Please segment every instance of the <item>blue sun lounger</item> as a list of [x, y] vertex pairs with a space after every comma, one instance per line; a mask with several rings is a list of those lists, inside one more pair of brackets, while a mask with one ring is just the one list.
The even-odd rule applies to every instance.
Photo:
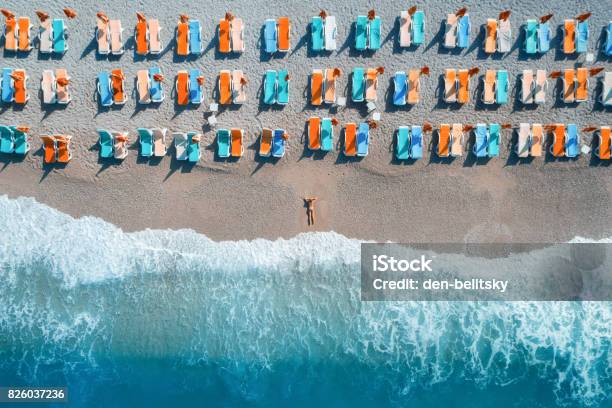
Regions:
[[612, 21], [608, 23], [606, 31], [607, 31], [606, 41], [604, 43], [604, 54], [608, 56], [612, 56]]
[[0, 153], [10, 154], [14, 152], [14, 146], [13, 131], [7, 126], [0, 126]]
[[201, 25], [199, 20], [189, 20], [189, 53], [192, 54], [198, 55], [202, 52]]
[[14, 70], [11, 68], [4, 68], [2, 72], [1, 94], [1, 98], [2, 102], [8, 103], [13, 102], [14, 98], [14, 89], [13, 80], [10, 76]]
[[188, 161], [192, 163], [197, 163], [200, 159], [201, 155], [200, 146], [200, 142], [194, 143], [192, 142], [192, 138], [198, 134], [197, 132], [188, 132], [187, 135], [188, 142], [187, 151], [188, 157]]
[[273, 70], [267, 70], [265, 74], [264, 83], [264, 103], [270, 105], [276, 103], [276, 98], [277, 76], [277, 72]]
[[379, 16], [377, 16], [369, 22], [369, 44], [368, 48], [371, 50], [376, 50], [380, 49], [381, 45], [381, 20]]
[[28, 137], [27, 133], [17, 129], [17, 126], [12, 126], [9, 128], [13, 131], [14, 153], [18, 155], [26, 155], [30, 148], [30, 145], [28, 141]]
[[352, 78], [351, 97], [354, 102], [361, 102], [364, 100], [365, 86], [364, 73], [364, 68], [353, 68]]
[[320, 51], [324, 49], [324, 33], [323, 20], [320, 16], [316, 16], [312, 18], [311, 27], [311, 46], [313, 51]]
[[394, 80], [394, 87], [393, 104], [397, 106], [401, 106], [406, 104], [407, 84], [407, 74], [403, 71], [399, 71], [395, 73]]
[[497, 70], [496, 87], [496, 100], [497, 104], [504, 104], [508, 103], [509, 82], [508, 73], [506, 70]]
[[138, 128], [137, 131], [139, 139], [140, 149], [140, 155], [144, 157], [149, 157], [153, 156], [153, 135], [151, 130], [146, 128]]
[[278, 70], [277, 87], [277, 104], [283, 105], [288, 104], [289, 100], [289, 81], [287, 80], [288, 72], [287, 70]]
[[534, 19], [530, 19], [526, 21], [525, 30], [525, 52], [528, 54], [536, 54], [538, 46], [538, 22]]
[[471, 25], [469, 16], [470, 15], [466, 14], [460, 18], [458, 22], [458, 32], [457, 47], [462, 48], [467, 48], [469, 45], [469, 41]]
[[52, 40], [53, 52], [61, 54], [65, 53], [67, 51], [66, 38], [66, 29], [65, 24], [63, 19], [53, 19], [52, 24]]
[[221, 158], [228, 158], [230, 155], [230, 131], [227, 129], [217, 129], [217, 155]]
[[284, 156], [285, 152], [285, 140], [283, 136], [285, 133], [285, 129], [275, 129], [274, 131], [272, 143], [272, 156], [279, 158]]
[[411, 30], [412, 44], [419, 45], [424, 43], [425, 31], [424, 11], [420, 10], [417, 10], [412, 17]]
[[97, 83], [97, 88], [99, 100], [100, 105], [106, 107], [113, 105], [113, 96], [111, 86], [111, 82], [110, 75], [107, 71], [103, 71], [98, 74]]
[[367, 47], [367, 34], [368, 20], [366, 16], [360, 15], [356, 19], [355, 40], [355, 50], [365, 50]]
[[421, 159], [423, 156], [423, 146], [422, 127], [415, 125], [411, 127], [410, 144], [410, 157], [413, 159]]
[[264, 45], [266, 53], [275, 53], [277, 50], [277, 33], [276, 20], [272, 19], [266, 19], [264, 26]]
[[410, 154], [410, 134], [408, 126], [400, 126], [397, 131], [396, 148], [396, 160], [405, 160], [409, 159]]
[[568, 124], [566, 130], [565, 149], [567, 157], [572, 158], [579, 156], [579, 145], [580, 143], [577, 126], [576, 124]]
[[586, 21], [578, 22], [577, 26], [576, 37], [576, 53], [583, 53], [587, 52], [589, 36], [588, 20], [584, 20]]
[[488, 156], [487, 147], [488, 146], [487, 139], [487, 128], [486, 124], [478, 123], [474, 132], [475, 140], [473, 149], [474, 153], [477, 158], [483, 158]]
[[162, 86], [161, 82], [155, 81], [153, 77], [156, 74], [161, 74], [161, 69], [157, 67], [153, 67], [149, 69], [150, 91], [151, 102], [159, 103], [163, 101], [165, 97]]
[[545, 53], [550, 49], [551, 33], [550, 26], [548, 22], [538, 24], [537, 34], [538, 38], [538, 49], [540, 53]]
[[99, 136], [100, 154], [100, 158], [113, 158], [114, 154], [114, 139], [112, 135], [109, 131], [102, 129], [97, 130]]
[[199, 84], [198, 79], [201, 75], [200, 71], [197, 69], [189, 69], [189, 99], [190, 103], [195, 104], [200, 104], [203, 100], [204, 96], [202, 90], [202, 86]]
[[320, 151], [331, 151], [333, 148], [333, 125], [330, 118], [322, 118], [320, 127], [321, 131], [321, 144]]
[[369, 149], [369, 127], [368, 123], [361, 122], [359, 125], [357, 133], [357, 156], [364, 157], [368, 155]]
[[499, 151], [500, 129], [501, 129], [500, 125], [496, 123], [491, 123], [493, 124], [489, 124], [489, 130], [487, 139], [487, 151], [489, 157], [499, 157]]

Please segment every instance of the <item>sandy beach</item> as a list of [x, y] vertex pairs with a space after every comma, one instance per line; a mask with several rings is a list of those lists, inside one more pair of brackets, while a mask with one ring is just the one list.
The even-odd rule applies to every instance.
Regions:
[[[0, 123], [29, 125], [34, 136], [32, 152], [22, 161], [0, 155], [0, 194], [31, 197], [74, 216], [96, 215], [127, 230], [191, 228], [216, 240], [291, 237], [303, 231], [335, 231], [353, 238], [410, 242], [458, 242], [469, 241], [562, 242], [577, 236], [596, 238], [612, 236], [611, 194], [612, 174], [607, 164], [583, 154], [578, 160], [551, 160], [547, 157], [521, 162], [509, 150], [514, 133], [504, 131], [501, 158], [477, 162], [472, 154], [442, 162], [428, 151], [423, 160], [400, 164], [393, 159], [393, 135], [399, 125], [454, 123], [576, 123], [579, 127], [611, 124], [611, 112], [594, 101], [600, 90], [598, 81], [591, 79], [588, 102], [571, 105], [560, 104], [552, 91], [559, 85], [551, 80], [546, 105], [526, 108], [517, 101], [517, 75], [524, 69], [557, 70], [579, 66], [600, 66], [612, 71], [612, 63], [595, 48], [611, 15], [606, 2], [516, 1], [500, 3], [489, 0], [450, 4], [439, 0], [416, 3], [426, 14], [426, 45], [405, 51], [397, 48], [397, 17], [402, 6], [396, 2], [322, 1], [316, 6], [297, 1], [201, 2], [176, 1], [162, 11], [157, 1], [105, 1], [104, 10], [112, 19], [121, 18], [127, 49], [123, 57], [98, 57], [93, 40], [97, 4], [36, 1], [10, 5], [17, 15], [29, 15], [37, 29], [35, 10], [42, 9], [59, 18], [65, 5], [73, 6], [80, 16], [69, 23], [69, 50], [62, 58], [48, 58], [35, 49], [28, 54], [2, 53], [2, 66], [27, 69], [31, 99], [24, 108], [0, 105]], [[378, 106], [383, 120], [371, 134], [370, 154], [362, 160], [347, 160], [339, 151], [315, 155], [305, 149], [305, 125], [309, 115], [337, 117], [341, 124], [360, 121], [368, 116], [364, 105], [349, 102], [346, 109], [313, 108], [308, 102], [309, 73], [316, 68], [341, 68], [340, 88], [348, 94], [348, 73], [355, 67], [386, 67], [380, 82]], [[594, 64], [584, 64], [584, 55], [566, 57], [559, 49], [560, 33], [553, 40], [549, 53], [530, 59], [520, 50], [524, 37], [520, 26], [528, 19], [554, 12], [553, 27], [585, 11], [592, 11], [590, 49], [596, 56]], [[439, 98], [440, 76], [446, 68], [468, 68], [476, 66], [481, 70], [475, 89], [486, 69], [506, 69], [510, 74], [512, 100], [508, 105], [488, 107], [474, 100], [462, 107], [444, 104]], [[244, 127], [247, 148], [241, 160], [222, 161], [215, 157], [214, 129], [205, 125], [208, 104], [212, 102], [220, 69], [242, 69], [249, 80], [247, 104], [221, 109], [218, 127]], [[158, 106], [138, 107], [133, 96], [123, 107], [100, 108], [94, 99], [96, 74], [101, 71], [122, 67], [128, 78], [128, 89], [131, 94], [137, 70], [159, 65], [166, 78], [166, 100]], [[173, 149], [161, 160], [151, 161], [138, 158], [137, 127], [165, 127], [172, 131], [202, 130], [203, 157], [196, 166], [187, 166], [172, 157]], [[513, 51], [505, 56], [483, 54], [480, 26], [506, 8], [512, 9]], [[200, 108], [179, 108], [171, 97], [171, 86], [178, 70], [198, 67], [206, 77], [206, 99]], [[184, 12], [202, 21], [205, 52], [198, 58], [177, 58], [171, 41], [178, 16]], [[432, 75], [422, 80], [421, 101], [417, 106], [395, 108], [391, 103], [393, 72], [429, 65]], [[159, 57], [135, 57], [132, 33], [138, 11], [161, 20], [163, 44], [169, 48]], [[463, 6], [468, 7], [472, 22], [471, 46], [460, 53], [449, 52], [440, 47], [443, 18]], [[66, 107], [42, 106], [38, 92], [42, 70], [65, 67], [72, 78], [72, 102]], [[352, 26], [358, 14], [365, 14], [374, 5], [382, 19], [383, 47], [375, 53], [354, 52]], [[225, 57], [216, 51], [216, 25], [228, 9], [245, 21], [246, 52]], [[338, 20], [338, 51], [314, 55], [309, 49], [309, 21], [322, 7]], [[266, 18], [290, 15], [292, 24], [292, 51], [268, 57], [260, 47], [261, 29]], [[283, 108], [268, 108], [261, 104], [261, 85], [265, 70], [287, 68], [292, 76], [289, 104]], [[38, 134], [61, 133], [73, 135], [74, 158], [66, 167], [43, 167]], [[132, 144], [129, 156], [122, 163], [98, 159], [96, 128], [129, 131]], [[261, 127], [286, 128], [290, 139], [285, 157], [277, 161], [256, 156]], [[302, 196], [318, 195], [316, 227], [307, 226]], [[583, 144], [592, 145], [591, 134], [583, 134]], [[341, 132], [336, 128], [334, 144]]]

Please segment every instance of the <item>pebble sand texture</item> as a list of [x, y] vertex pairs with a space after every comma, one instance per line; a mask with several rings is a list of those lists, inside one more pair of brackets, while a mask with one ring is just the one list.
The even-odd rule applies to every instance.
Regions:
[[[2, 67], [26, 68], [32, 97], [25, 107], [1, 106], [0, 123], [30, 125], [32, 135], [57, 132], [73, 135], [74, 159], [67, 167], [42, 168], [39, 141], [35, 137], [32, 153], [21, 163], [2, 156], [0, 191], [12, 195], [29, 195], [73, 215], [97, 215], [131, 231], [146, 228], [193, 228], [216, 239], [292, 236], [304, 230], [333, 230], [357, 238], [405, 241], [461, 241], [466, 240], [563, 241], [577, 235], [610, 236], [610, 170], [587, 154], [576, 160], [545, 160], [519, 161], [509, 153], [510, 131], [504, 131], [501, 158], [476, 162], [472, 155], [441, 161], [428, 152], [423, 160], [411, 164], [393, 161], [392, 140], [399, 125], [422, 124], [496, 122], [576, 123], [580, 126], [612, 124], [610, 111], [595, 103], [594, 93], [601, 91], [597, 80], [591, 79], [588, 102], [565, 106], [552, 98], [550, 90], [559, 85], [551, 80], [546, 105], [526, 108], [517, 101], [517, 75], [524, 69], [556, 70], [584, 65], [584, 55], [567, 57], [560, 52], [561, 33], [557, 31], [548, 54], [528, 58], [521, 50], [524, 37], [521, 27], [525, 20], [553, 12], [552, 26], [558, 28], [564, 19], [591, 10], [589, 47], [596, 55], [595, 65], [612, 71], [612, 63], [595, 48], [611, 15], [608, 1], [476, 1], [455, 4], [439, 0], [415, 3], [426, 13], [426, 44], [410, 50], [398, 49], [399, 11], [413, 4], [393, 2], [325, 1], [314, 4], [294, 1], [160, 2], [148, 0], [104, 2], [103, 10], [112, 19], [122, 19], [127, 52], [121, 57], [98, 57], [94, 40], [95, 15], [101, 3], [89, 0], [80, 2], [20, 1], [10, 5], [14, 14], [30, 16], [37, 31], [36, 9], [63, 17], [62, 8], [71, 5], [79, 15], [76, 21], [68, 21], [70, 50], [62, 57], [47, 57], [34, 50], [27, 54], [2, 53]], [[342, 124], [367, 118], [366, 104], [352, 104], [337, 112], [309, 106], [309, 74], [316, 68], [342, 68], [339, 86], [349, 96], [349, 74], [355, 66], [374, 67], [383, 65], [386, 71], [380, 79], [378, 105], [383, 117], [378, 129], [371, 132], [370, 156], [362, 160], [348, 160], [337, 152], [312, 154], [304, 149], [305, 123], [310, 115], [336, 117]], [[158, 162], [138, 159], [136, 142], [125, 162], [99, 161], [95, 128], [130, 131], [131, 141], [137, 142], [136, 128], [158, 126], [174, 131], [203, 130], [203, 158], [194, 168], [167, 157]], [[204, 123], [220, 69], [242, 69], [249, 80], [247, 104], [220, 109], [218, 127], [240, 127], [246, 129], [245, 152], [243, 159], [224, 161], [215, 158], [214, 132]], [[489, 107], [473, 100], [464, 106], [444, 104], [438, 96], [445, 68], [468, 68], [476, 66], [482, 70], [471, 86], [475, 90], [487, 68], [509, 70], [512, 100], [508, 105]], [[128, 93], [134, 88], [136, 71], [158, 65], [166, 78], [166, 100], [159, 105], [137, 106], [134, 93], [123, 107], [100, 108], [94, 100], [96, 73], [121, 67], [127, 76]], [[482, 24], [505, 9], [511, 9], [514, 46], [510, 54], [487, 56], [482, 50]], [[429, 65], [432, 75], [422, 79], [421, 102], [415, 106], [395, 107], [391, 105], [393, 72]], [[43, 106], [37, 93], [43, 69], [66, 67], [72, 79], [72, 101], [67, 107]], [[197, 66], [206, 78], [206, 99], [199, 108], [179, 108], [170, 94], [177, 72]], [[136, 57], [132, 35], [137, 11], [160, 20], [165, 51], [160, 57]], [[202, 21], [205, 51], [200, 57], [180, 58], [175, 55], [173, 38], [179, 12]], [[240, 55], [223, 56], [216, 51], [216, 26], [228, 9], [244, 20], [246, 51]], [[442, 47], [443, 18], [463, 6], [468, 7], [472, 23], [469, 49], [451, 53]], [[323, 7], [338, 22], [338, 51], [318, 54], [310, 51], [309, 21]], [[383, 47], [375, 53], [354, 51], [354, 20], [374, 7], [382, 20]], [[270, 56], [262, 51], [261, 41], [264, 19], [290, 15], [292, 27], [291, 51]], [[266, 107], [260, 102], [264, 71], [285, 68], [291, 73], [290, 102], [286, 107]], [[279, 161], [257, 158], [256, 149], [261, 127], [284, 127], [291, 137], [285, 157]], [[319, 194], [317, 227], [307, 228], [301, 196]], [[591, 136], [583, 135], [583, 141], [590, 145]]]

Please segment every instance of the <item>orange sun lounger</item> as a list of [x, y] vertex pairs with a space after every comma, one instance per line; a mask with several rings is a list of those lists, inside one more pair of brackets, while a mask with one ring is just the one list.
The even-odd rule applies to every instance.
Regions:
[[231, 78], [231, 72], [228, 70], [221, 70], [219, 77], [219, 103], [223, 105], [232, 104]]
[[29, 95], [27, 91], [27, 84], [28, 78], [24, 69], [16, 69], [12, 72], [20, 78], [13, 81], [14, 89], [14, 102], [18, 104], [25, 104], [29, 99]]
[[271, 153], [272, 139], [273, 134], [271, 129], [263, 128], [260, 140], [259, 153], [260, 156], [268, 157]]
[[556, 124], [553, 130], [553, 143], [551, 148], [551, 152], [554, 157], [565, 157], [565, 124]]
[[237, 128], [233, 128], [230, 130], [231, 134], [231, 157], [242, 157], [244, 149], [243, 146], [243, 138], [244, 130]]
[[607, 126], [602, 126], [599, 130], [599, 143], [596, 151], [599, 159], [604, 160], [611, 160], [611, 128]]
[[72, 156], [70, 143], [71, 141], [71, 136], [65, 135], [59, 135], [55, 137], [57, 152], [57, 163], [67, 163], [71, 160]]
[[420, 71], [415, 69], [409, 71], [408, 78], [408, 86], [407, 103], [412, 104], [417, 104], [420, 100]]
[[444, 80], [445, 85], [444, 92], [444, 98], [445, 102], [451, 103], [457, 101], [457, 92], [456, 73], [456, 69], [446, 69]]
[[147, 39], [148, 35], [147, 21], [138, 21], [135, 28], [135, 33], [136, 53], [140, 55], [144, 55], [148, 54], [149, 50], [148, 41]]
[[441, 124], [438, 134], [437, 149], [437, 155], [440, 157], [448, 157], [450, 154], [450, 145], [451, 141], [450, 124]]
[[176, 87], [177, 104], [181, 106], [187, 105], [189, 102], [189, 74], [186, 70], [182, 70], [177, 72]]
[[462, 124], [454, 123], [452, 126], [452, 133], [450, 154], [455, 157], [462, 156], [463, 154], [463, 147], [464, 137], [463, 128]]
[[189, 55], [189, 27], [188, 23], [184, 23], [179, 21], [177, 25], [177, 35], [176, 39], [177, 43], [177, 55], [181, 56], [185, 56]]
[[278, 51], [290, 51], [290, 35], [291, 27], [289, 17], [281, 17], [277, 19], [278, 41]]
[[323, 98], [323, 73], [321, 69], [316, 69], [312, 71], [311, 80], [311, 104], [317, 106], [322, 104]]
[[241, 81], [245, 78], [242, 70], [234, 70], [232, 73], [232, 88], [233, 102], [236, 104], [243, 104], [246, 100], [246, 94], [245, 87]]
[[55, 163], [56, 159], [55, 140], [53, 136], [41, 136], [40, 138], [43, 144], [43, 160], [45, 164], [50, 164]]
[[496, 70], [487, 70], [485, 74], [484, 80], [483, 97], [483, 102], [486, 104], [491, 104], [495, 103], [495, 94], [496, 74]]
[[222, 18], [219, 22], [218, 32], [219, 48], [219, 52], [224, 53], [228, 53], [231, 51], [230, 40], [230, 21]]
[[69, 76], [66, 69], [55, 69], [56, 85], [56, 94], [57, 102], [61, 104], [66, 104], [71, 101], [71, 97], [69, 91], [69, 85], [62, 85], [56, 82], [61, 79], [71, 80]]
[[127, 99], [125, 92], [124, 81], [125, 81], [123, 71], [120, 69], [115, 69], [111, 71], [111, 77], [113, 97], [113, 102], [116, 104], [121, 105], [125, 103]]
[[334, 74], [334, 69], [326, 69], [325, 72], [324, 100], [325, 104], [326, 103], [332, 104], [336, 102], [336, 78]]
[[582, 102], [588, 100], [588, 69], [583, 67], [577, 68], [576, 73], [575, 98], [576, 102]]
[[30, 38], [30, 34], [31, 26], [30, 19], [27, 17], [20, 17], [18, 21], [18, 47], [20, 51], [28, 51], [32, 49]]
[[575, 102], [575, 69], [565, 69], [563, 72], [563, 99], [565, 103], [571, 103]]
[[467, 103], [469, 100], [469, 75], [468, 70], [464, 69], [458, 71], [457, 75], [458, 79], [457, 101], [460, 103]]
[[366, 77], [366, 86], [365, 97], [366, 101], [371, 102], [375, 102], [377, 99], [378, 77], [378, 73], [376, 69], [371, 68], [367, 70]]
[[576, 43], [575, 39], [576, 33], [576, 29], [575, 20], [571, 19], [566, 19], [564, 22], [564, 31], [565, 33], [563, 41], [563, 52], [566, 54], [570, 54], [576, 52]]
[[13, 18], [14, 19], [7, 19], [5, 25], [5, 49], [11, 51], [17, 51], [18, 47], [17, 28], [17, 20]]
[[344, 131], [344, 152], [345, 156], [349, 156], [351, 157], [356, 156], [357, 152], [356, 137], [356, 123], [346, 123]]
[[318, 117], [310, 117], [308, 123], [308, 146], [310, 150], [317, 150], [321, 148], [321, 144], [320, 125], [321, 119]]
[[487, 19], [486, 26], [486, 34], [484, 48], [485, 52], [490, 54], [496, 52], [497, 30], [497, 20], [493, 19]]
[[535, 123], [532, 126], [530, 148], [529, 154], [533, 157], [540, 157], [542, 154], [542, 147], [544, 136], [543, 125]]

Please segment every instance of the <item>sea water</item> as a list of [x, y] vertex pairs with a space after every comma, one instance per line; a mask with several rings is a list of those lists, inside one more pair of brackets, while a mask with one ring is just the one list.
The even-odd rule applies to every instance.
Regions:
[[112, 407], [157, 406], [258, 407], [292, 406], [351, 407], [608, 407], [612, 406], [612, 304], [604, 302], [360, 302], [359, 242], [334, 233], [308, 233], [291, 239], [215, 242], [193, 231], [149, 230], [130, 234], [95, 217], [74, 218], [27, 198], [12, 199], [0, 196], [0, 386], [67, 386], [71, 406]]

